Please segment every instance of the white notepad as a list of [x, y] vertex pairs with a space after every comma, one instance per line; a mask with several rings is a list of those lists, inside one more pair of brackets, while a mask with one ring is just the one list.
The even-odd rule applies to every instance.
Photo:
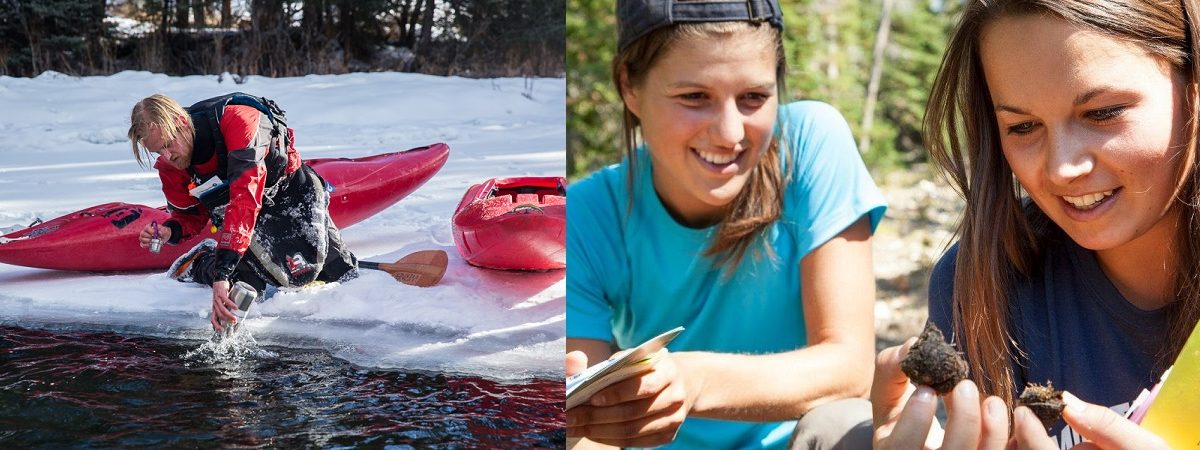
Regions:
[[601, 363], [596, 364], [567, 379], [567, 410], [586, 402], [598, 391], [613, 384], [639, 374], [652, 370], [654, 366], [667, 352], [666, 345], [685, 329], [682, 327], [676, 327], [649, 340], [634, 348], [620, 351]]

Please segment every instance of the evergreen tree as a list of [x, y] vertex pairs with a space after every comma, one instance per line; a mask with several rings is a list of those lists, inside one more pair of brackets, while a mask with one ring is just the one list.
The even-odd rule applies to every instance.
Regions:
[[105, 13], [103, 0], [58, 0], [36, 1], [0, 0], [0, 65], [0, 69], [5, 75], [34, 76], [46, 70], [54, 70], [71, 74], [93, 74], [103, 69], [106, 62], [104, 56], [108, 51], [105, 40], [109, 34], [110, 27], [104, 23]]
[[885, 71], [880, 98], [880, 120], [889, 125], [880, 135], [891, 139], [879, 142], [889, 150], [894, 160], [905, 164], [926, 160], [926, 154], [921, 135], [921, 125], [926, 107], [928, 95], [945, 49], [946, 41], [953, 27], [962, 3], [954, 2], [951, 10], [934, 10], [930, 3], [920, 2], [906, 4], [902, 2], [903, 8], [898, 8], [893, 27], [894, 38], [889, 49], [889, 62], [893, 69]]
[[616, 51], [615, 1], [611, 0], [569, 0], [566, 24], [566, 57], [568, 70], [567, 99], [567, 171], [569, 176], [576, 177], [586, 174], [604, 165], [614, 163], [620, 159], [622, 105], [611, 80], [610, 65]]

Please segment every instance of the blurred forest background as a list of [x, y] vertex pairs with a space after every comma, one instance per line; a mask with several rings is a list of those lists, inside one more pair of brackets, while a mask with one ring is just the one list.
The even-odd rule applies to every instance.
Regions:
[[394, 71], [477, 77], [520, 76], [564, 77], [564, 0], [17, 0], [0, 0], [0, 75], [27, 77], [51, 70], [72, 75], [105, 75], [125, 70], [143, 70], [176, 75], [232, 73], [236, 80], [245, 75], [286, 76], [372, 71]]
[[[789, 66], [787, 84], [791, 98], [826, 101], [839, 109], [850, 123], [867, 164], [874, 172], [908, 168], [926, 160], [919, 131], [927, 96], [961, 3], [932, 0], [780, 0], [785, 15], [785, 44]], [[574, 179], [620, 159], [621, 104], [609, 76], [609, 64], [616, 50], [615, 0], [568, 0], [567, 20], [568, 112], [568, 175]]]
[[[877, 285], [875, 309], [877, 350], [919, 334], [926, 320], [928, 272], [950, 242], [963, 205], [960, 197], [930, 170], [920, 132], [929, 90], [963, 3], [934, 0], [780, 0], [785, 16], [785, 44], [789, 66], [787, 82], [789, 98], [821, 100], [837, 107], [849, 122], [866, 163], [887, 201], [888, 209], [873, 238], [874, 268]], [[610, 79], [609, 64], [616, 51], [615, 0], [568, 0], [567, 16], [568, 118], [567, 173], [573, 180], [620, 159], [621, 104]]]

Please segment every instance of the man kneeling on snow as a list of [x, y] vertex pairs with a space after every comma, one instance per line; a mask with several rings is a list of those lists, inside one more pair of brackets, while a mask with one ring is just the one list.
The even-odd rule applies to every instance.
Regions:
[[236, 303], [228, 297], [231, 284], [242, 280], [262, 293], [267, 284], [283, 287], [298, 287], [317, 281], [326, 282], [343, 281], [357, 276], [357, 260], [345, 246], [328, 212], [329, 196], [324, 179], [302, 162], [293, 144], [293, 130], [287, 127], [284, 112], [270, 100], [241, 93], [234, 93], [197, 102], [186, 109], [169, 97], [157, 93], [134, 104], [128, 133], [135, 158], [142, 166], [151, 153], [158, 156], [153, 166], [159, 173], [171, 217], [157, 230], [148, 225], [139, 236], [141, 247], [148, 247], [156, 231], [160, 240], [173, 245], [202, 231], [210, 219], [219, 239], [206, 239], [177, 260], [167, 274], [180, 282], [195, 282], [212, 286], [212, 327], [223, 332], [222, 322], [236, 323]]

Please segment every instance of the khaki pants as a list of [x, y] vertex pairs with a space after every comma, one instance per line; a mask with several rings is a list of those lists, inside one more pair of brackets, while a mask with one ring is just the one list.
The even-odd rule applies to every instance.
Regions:
[[793, 440], [789, 445], [789, 449], [871, 449], [873, 436], [871, 404], [868, 400], [857, 398], [839, 400], [825, 404], [813, 409], [800, 419], [793, 434]]

